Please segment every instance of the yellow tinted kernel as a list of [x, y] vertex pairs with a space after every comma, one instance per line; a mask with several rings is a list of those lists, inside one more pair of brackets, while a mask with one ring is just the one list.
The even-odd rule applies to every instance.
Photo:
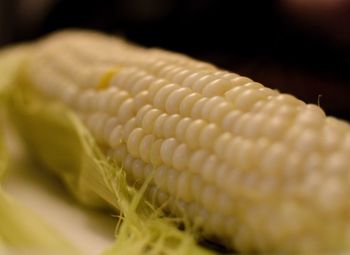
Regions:
[[306, 129], [301, 132], [298, 138], [294, 141], [294, 145], [297, 150], [306, 153], [315, 150], [319, 147], [320, 141], [319, 137], [319, 132], [316, 131], [312, 129]]
[[128, 78], [133, 76], [137, 71], [137, 69], [135, 68], [123, 68], [118, 74], [113, 76], [110, 82], [110, 84], [109, 86], [113, 87], [117, 87], [121, 88], [124, 86], [125, 82]]
[[322, 149], [327, 152], [330, 152], [338, 149], [340, 145], [344, 140], [344, 138], [347, 135], [341, 132], [340, 132], [333, 127], [330, 127], [330, 125], [325, 125], [322, 130], [321, 129], [320, 135], [322, 138], [322, 140], [320, 142]]
[[172, 160], [173, 155], [176, 148], [177, 148], [178, 144], [174, 138], [170, 138], [165, 140], [164, 140], [163, 144], [162, 144], [160, 153], [162, 161], [169, 166], [172, 166], [173, 161]]
[[310, 105], [305, 105], [302, 110], [301, 112], [300, 110], [295, 120], [303, 125], [313, 127], [320, 127], [324, 124], [326, 119], [325, 117], [325, 113], [318, 106], [309, 104]]
[[244, 91], [239, 95], [238, 95], [235, 102], [235, 106], [239, 109], [243, 111], [247, 111], [251, 109], [257, 101], [258, 101], [265, 98], [265, 94], [264, 96], [261, 92], [260, 94], [259, 91], [251, 89], [248, 89]]
[[135, 105], [137, 109], [139, 109], [143, 107], [145, 105], [151, 103], [151, 100], [149, 98], [149, 92], [147, 91], [142, 91], [137, 94], [136, 95], [134, 99]]
[[154, 108], [149, 104], [148, 104], [146, 105], [145, 105], [137, 111], [136, 117], [136, 121], [138, 125], [142, 125], [142, 122], [146, 113], [152, 109]]
[[169, 116], [165, 119], [163, 126], [163, 133], [165, 137], [175, 137], [177, 125], [178, 122], [182, 119], [180, 115], [176, 114]]
[[227, 114], [233, 110], [233, 109], [228, 103], [224, 102], [222, 102], [210, 111], [209, 120], [218, 124], [222, 124], [221, 123], [223, 119]]
[[199, 93], [202, 93], [203, 88], [206, 86], [207, 86], [207, 84], [216, 79], [214, 76], [210, 75], [205, 75], [193, 83], [191, 87], [192, 87], [193, 90]]
[[213, 108], [217, 107], [219, 104], [224, 102], [224, 100], [223, 98], [218, 96], [215, 96], [207, 100], [206, 101], [202, 108], [201, 113], [202, 118], [209, 120], [210, 118], [210, 114]]
[[109, 142], [109, 140], [111, 133], [115, 126], [118, 126], [116, 125], [120, 124], [117, 119], [118, 118], [112, 117], [110, 117], [106, 122], [104, 127], [103, 130], [104, 141]]
[[143, 129], [144, 129], [146, 133], [152, 133], [154, 129], [155, 124], [157, 119], [161, 114], [161, 111], [157, 109], [150, 109], [144, 116], [143, 120], [141, 125]]
[[203, 95], [207, 97], [220, 96], [221, 96], [231, 87], [229, 82], [227, 80], [223, 79], [215, 79], [205, 86], [203, 90]]
[[282, 104], [277, 101], [278, 100], [272, 99], [274, 100], [268, 100], [262, 107], [259, 111], [261, 113], [271, 116], [279, 109]]
[[195, 103], [203, 97], [200, 94], [196, 93], [192, 93], [188, 95], [181, 101], [180, 106], [180, 114], [184, 115], [185, 116], [190, 116], [192, 111], [192, 109]]
[[302, 101], [291, 95], [287, 94], [278, 94], [274, 99], [279, 105], [286, 104], [286, 105], [290, 105], [298, 107], [305, 105]]
[[237, 97], [241, 95], [244, 91], [248, 90], [248, 89], [242, 86], [236, 86], [238, 87], [234, 87], [226, 92], [225, 94], [225, 98], [234, 105], [236, 104], [236, 101]]
[[154, 106], [164, 111], [166, 102], [168, 96], [177, 89], [178, 89], [178, 85], [174, 84], [168, 84], [160, 89], [155, 95], [153, 101]]
[[196, 151], [191, 155], [189, 163], [189, 167], [190, 171], [194, 173], [198, 173], [199, 174], [201, 172], [201, 168], [204, 163], [206, 158], [210, 155], [208, 151], [204, 150], [200, 150]]
[[298, 151], [291, 151], [283, 164], [282, 168], [283, 174], [286, 178], [291, 178], [289, 179], [300, 177], [301, 172], [303, 163], [305, 159], [304, 160], [304, 155]]
[[279, 94], [280, 93], [276, 90], [270, 88], [264, 87], [260, 84], [256, 83], [254, 84], [258, 84], [257, 91], [258, 89], [259, 94], [263, 95], [266, 99], [270, 99], [274, 96], [278, 96]]
[[203, 107], [207, 102], [209, 100], [206, 98], [202, 98], [198, 100], [194, 103], [194, 104], [192, 108], [191, 115], [192, 118], [197, 119], [201, 118], [201, 115]]
[[214, 182], [215, 177], [215, 173], [219, 164], [219, 162], [216, 156], [212, 155], [210, 155], [205, 161], [202, 167], [201, 175], [202, 175], [204, 180], [211, 183]]
[[168, 70], [168, 71], [165, 75], [164, 73], [164, 77], [168, 80], [172, 80], [175, 75], [180, 72], [184, 70], [183, 68], [178, 66], [174, 66], [172, 69]]
[[324, 164], [324, 160], [320, 153], [316, 152], [313, 152], [306, 158], [303, 164], [303, 170], [304, 168], [306, 172], [316, 172], [320, 170]]
[[242, 114], [240, 111], [234, 110], [232, 111], [231, 111], [224, 116], [222, 121], [221, 124], [222, 129], [226, 131], [231, 131], [236, 124], [237, 121], [241, 118]]
[[190, 155], [190, 151], [187, 146], [186, 144], [179, 144], [181, 145], [177, 146], [174, 152], [172, 159], [172, 164], [176, 170], [183, 171], [187, 169], [189, 162]]
[[251, 169], [253, 164], [252, 159], [252, 155], [255, 144], [249, 140], [245, 139], [241, 145], [241, 149], [236, 153], [237, 155], [237, 164], [238, 168], [243, 169]]
[[241, 137], [236, 137], [230, 141], [226, 149], [225, 154], [225, 159], [229, 162], [231, 166], [236, 167], [238, 166], [239, 153], [241, 148], [241, 146], [244, 142], [244, 139]]
[[327, 172], [331, 175], [332, 174], [342, 175], [346, 174], [350, 166], [350, 165], [347, 154], [342, 152], [334, 152], [331, 154], [326, 158], [324, 163], [325, 165], [324, 167]]
[[163, 163], [161, 157], [161, 147], [163, 143], [163, 140], [159, 139], [157, 139], [152, 143], [150, 151], [150, 163], [151, 161], [152, 165], [157, 166]]
[[200, 132], [199, 141], [200, 146], [206, 149], [210, 150], [213, 148], [213, 144], [214, 144], [217, 138], [220, 134], [220, 130], [219, 129], [215, 124], [211, 123], [210, 123], [203, 128], [201, 134]]
[[127, 141], [128, 138], [133, 129], [137, 128], [136, 127], [136, 121], [135, 117], [129, 120], [124, 124], [123, 133], [123, 137], [124, 141]]
[[186, 131], [185, 136], [186, 142], [191, 149], [195, 149], [195, 148], [199, 147], [199, 136], [202, 130], [207, 124], [207, 123], [202, 120], [195, 120], [189, 125]]
[[201, 79], [201, 78], [206, 76], [208, 74], [201, 72], [197, 72], [190, 75], [191, 76], [186, 77], [186, 79], [184, 80], [182, 85], [185, 87], [192, 88], [193, 84], [197, 81]]
[[159, 76], [163, 77], [167, 77], [167, 74], [172, 71], [172, 70], [176, 68], [176, 66], [171, 65], [167, 65], [163, 67], [159, 72]]
[[193, 71], [186, 69], [183, 70], [175, 74], [172, 78], [172, 82], [179, 84], [181, 84], [184, 80], [185, 79], [190, 75], [194, 72]]
[[144, 136], [144, 131], [140, 128], [135, 128], [130, 134], [127, 141], [127, 146], [128, 150], [133, 157], [139, 157], [139, 146]]
[[238, 77], [231, 79], [231, 81], [235, 87], [244, 85], [250, 83], [254, 82], [250, 79], [246, 77], [242, 76], [238, 76]]
[[133, 84], [133, 85], [130, 89], [132, 95], [135, 95], [142, 91], [147, 90], [152, 83], [156, 81], [156, 78], [150, 75], [146, 75]]
[[156, 58], [156, 60], [153, 64], [149, 66], [149, 68], [152, 73], [159, 74], [159, 73], [163, 68], [167, 66], [167, 62], [163, 60]]
[[150, 157], [152, 145], [155, 139], [153, 135], [145, 135], [141, 141], [139, 148], [139, 153], [142, 160], [148, 163], [150, 162]]
[[191, 90], [187, 88], [179, 88], [171, 93], [167, 99], [165, 107], [167, 113], [170, 114], [179, 113], [180, 111], [180, 105], [184, 98], [189, 95], [191, 94]]
[[155, 121], [154, 126], [154, 131], [153, 131], [156, 136], [159, 137], [164, 137], [163, 130], [164, 123], [165, 121], [168, 117], [168, 115], [164, 113], [161, 113], [163, 114], [159, 115]]
[[123, 127], [122, 125], [118, 125], [113, 128], [109, 138], [109, 144], [111, 147], [112, 148], [116, 148], [122, 143], [123, 139], [122, 133]]
[[258, 90], [262, 88], [264, 88], [262, 84], [255, 82], [248, 82], [250, 83], [243, 84], [242, 87], [247, 89], [248, 90]]
[[129, 78], [125, 80], [125, 82], [123, 86], [124, 89], [131, 92], [133, 89], [134, 85], [148, 75], [143, 71], [139, 70], [139, 71], [135, 73], [136, 74], [130, 76]]
[[176, 126], [175, 135], [177, 140], [183, 142], [186, 140], [186, 133], [188, 126], [192, 123], [192, 119], [187, 117], [185, 117], [178, 122]]
[[[288, 129], [288, 128], [290, 125], [289, 121], [284, 118], [277, 116], [272, 118], [271, 118], [267, 121], [269, 122], [265, 122], [262, 127], [262, 134], [272, 139], [277, 139], [284, 135]], [[247, 123], [245, 126], [249, 126]]]
[[[231, 131], [235, 134], [244, 136], [243, 135], [245, 132], [245, 127], [249, 126], [251, 119], [255, 116], [249, 112], [246, 113], [242, 114], [241, 118], [239, 118], [233, 127]], [[263, 123], [266, 124], [266, 123], [267, 122]]]
[[238, 74], [229, 72], [224, 70], [219, 70], [221, 71], [217, 71], [213, 73], [216, 76], [220, 78], [227, 79], [227, 80], [231, 80], [240, 76]]
[[276, 173], [282, 166], [285, 159], [288, 155], [288, 151], [286, 147], [283, 145], [278, 143], [274, 143], [267, 149], [262, 159], [261, 164], [261, 168], [264, 172], [271, 173]]
[[154, 99], [156, 95], [159, 91], [162, 88], [169, 84], [170, 83], [165, 80], [161, 79], [158, 79], [152, 82], [151, 83], [149, 87], [149, 97], [154, 100]]
[[328, 178], [322, 182], [322, 188], [315, 198], [315, 199], [322, 210], [326, 212], [331, 214], [335, 213], [339, 213], [343, 211], [344, 209], [344, 205], [347, 204], [343, 202], [347, 200], [346, 192], [340, 178], [332, 177], [334, 178]]
[[233, 138], [231, 134], [227, 132], [221, 134], [217, 139], [214, 144], [214, 148], [215, 154], [219, 156], [219, 157], [223, 157], [223, 154], [224, 156], [226, 150], [229, 143]]
[[268, 122], [268, 118], [265, 114], [261, 113], [257, 113], [250, 117], [250, 118], [249, 122], [245, 123], [243, 133], [244, 136], [253, 139], [259, 137], [263, 131], [264, 124]]
[[123, 123], [126, 123], [132, 117], [136, 115], [136, 107], [133, 99], [129, 98], [122, 103], [118, 111], [118, 120]]
[[259, 162], [261, 162], [263, 156], [268, 149], [270, 147], [271, 143], [267, 138], [263, 137], [264, 138], [259, 138], [254, 144], [251, 154], [251, 162], [253, 165], [254, 166]]

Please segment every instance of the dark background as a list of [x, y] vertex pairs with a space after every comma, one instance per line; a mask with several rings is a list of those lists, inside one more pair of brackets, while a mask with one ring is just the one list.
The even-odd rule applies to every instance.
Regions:
[[310, 103], [319, 103], [330, 114], [350, 120], [350, 79], [349, 75], [350, 59], [350, 5], [347, 0], [263, 0], [220, 1], [216, 0], [114, 0], [97, 1], [67, 0], [0, 0], [0, 45], [31, 40], [55, 30], [68, 27], [79, 27], [96, 29], [120, 35], [145, 46], [157, 46], [188, 54], [194, 57], [211, 62], [219, 66], [253, 78], [267, 86], [291, 93]]

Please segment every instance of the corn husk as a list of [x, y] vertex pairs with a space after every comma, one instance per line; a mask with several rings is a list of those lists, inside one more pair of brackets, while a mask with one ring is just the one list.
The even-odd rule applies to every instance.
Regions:
[[6, 144], [5, 129], [7, 120], [5, 117], [5, 109], [8, 91], [13, 85], [17, 72], [26, 54], [26, 47], [16, 47], [0, 52], [0, 144], [0, 254], [55, 254], [79, 254], [78, 250], [61, 235], [57, 230], [53, 228], [39, 216], [24, 206], [19, 203], [4, 190], [1, 183], [5, 178], [10, 168], [10, 158]]

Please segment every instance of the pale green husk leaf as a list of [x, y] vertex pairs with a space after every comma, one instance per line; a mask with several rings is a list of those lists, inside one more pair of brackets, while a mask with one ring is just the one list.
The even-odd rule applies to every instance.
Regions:
[[20, 66], [26, 54], [26, 47], [20, 47], [11, 48], [0, 52], [0, 254], [37, 254], [41, 255], [48, 254], [79, 254], [76, 248], [71, 244], [58, 232], [32, 211], [18, 203], [16, 200], [6, 193], [1, 184], [9, 169], [10, 161], [5, 140], [5, 125], [7, 120], [5, 117], [5, 107], [9, 89], [13, 86]]

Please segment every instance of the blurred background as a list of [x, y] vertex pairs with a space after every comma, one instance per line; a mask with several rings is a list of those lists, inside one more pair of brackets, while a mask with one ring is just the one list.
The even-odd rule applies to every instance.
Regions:
[[95, 29], [123, 36], [137, 43], [147, 46], [156, 46], [188, 54], [196, 58], [211, 62], [221, 67], [250, 77], [267, 86], [291, 93], [310, 103], [320, 103], [327, 113], [350, 120], [350, 1], [346, 0], [235, 0], [121, 0], [90, 0], [0, 0], [0, 46], [34, 39], [55, 30], [70, 27], [78, 27]]

